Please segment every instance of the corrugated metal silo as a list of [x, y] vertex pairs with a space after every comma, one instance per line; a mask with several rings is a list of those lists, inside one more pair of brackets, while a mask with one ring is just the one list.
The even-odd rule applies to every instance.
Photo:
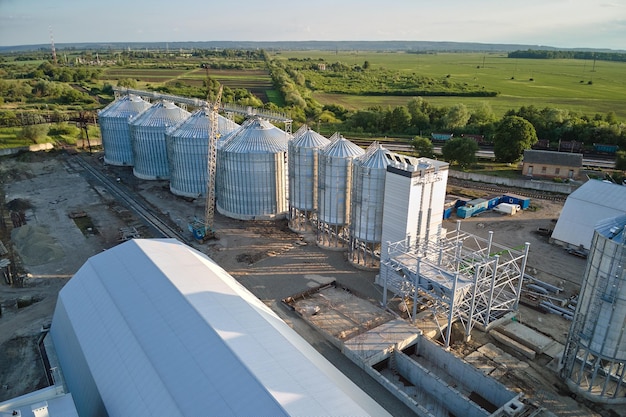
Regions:
[[242, 220], [263, 220], [284, 218], [288, 210], [287, 191], [287, 157], [288, 145], [291, 135], [273, 125], [266, 120], [256, 117], [245, 121], [241, 127], [230, 135], [218, 150], [219, 172], [219, 185], [216, 190], [218, 212], [229, 217]]
[[188, 117], [191, 113], [168, 101], [161, 101], [156, 103], [140, 115], [130, 122], [130, 128], [132, 141], [134, 160], [133, 174], [137, 177], [145, 180], [164, 179], [169, 179], [169, 168], [167, 156], [166, 131]]
[[330, 142], [327, 138], [305, 126], [295, 134], [294, 139], [289, 142], [288, 158], [289, 162], [289, 205], [290, 209], [289, 226], [293, 231], [306, 231], [311, 227], [314, 213], [317, 208], [318, 198], [317, 191], [319, 154], [322, 149], [327, 146]]
[[317, 239], [318, 245], [328, 248], [343, 248], [348, 242], [349, 236], [350, 206], [352, 175], [352, 167], [354, 158], [364, 154], [364, 150], [355, 144], [340, 136], [339, 136], [320, 152], [318, 188], [318, 228]]
[[134, 161], [132, 148], [131, 135], [129, 124], [133, 119], [146, 110], [151, 107], [151, 104], [140, 97], [132, 94], [121, 97], [110, 104], [99, 112], [98, 116], [104, 150], [104, 162], [108, 164], [119, 166], [130, 166], [134, 165]]
[[390, 162], [388, 150], [375, 142], [367, 149], [366, 153], [356, 159], [353, 169], [353, 183], [351, 203], [350, 238], [350, 259], [352, 263], [360, 266], [376, 268], [379, 266], [380, 248], [382, 233], [382, 226], [385, 180], [387, 166]]
[[[173, 194], [185, 197], [198, 197], [206, 194], [208, 169], [207, 165], [208, 157], [208, 146], [210, 123], [209, 115], [210, 111], [207, 107], [196, 110], [189, 118], [184, 120], [166, 132], [166, 141], [170, 175], [170, 190]], [[236, 123], [218, 114], [218, 122], [219, 138], [238, 128]]]
[[568, 385], [577, 395], [581, 395], [592, 401], [611, 404], [626, 404], [626, 271], [626, 214], [599, 222], [595, 229], [578, 300], [577, 308], [575, 312], [564, 353], [562, 374]]

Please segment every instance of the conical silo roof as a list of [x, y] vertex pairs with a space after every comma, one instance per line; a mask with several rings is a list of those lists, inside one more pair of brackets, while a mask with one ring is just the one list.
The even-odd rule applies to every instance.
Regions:
[[323, 154], [330, 157], [337, 158], [342, 158], [357, 157], [364, 154], [364, 150], [357, 145], [350, 141], [342, 137], [330, 144], [323, 150]]
[[190, 113], [171, 102], [167, 101], [161, 101], [156, 103], [129, 123], [135, 126], [148, 127], [162, 127], [173, 126], [190, 116]]
[[626, 244], [626, 235], [625, 231], [626, 227], [626, 215], [620, 215], [610, 218], [604, 219], [598, 222], [595, 227], [595, 231], [601, 235], [619, 244]]
[[302, 148], [306, 148], [317, 149], [325, 147], [330, 143], [330, 140], [318, 133], [314, 131], [309, 128], [301, 134], [295, 137], [292, 142], [292, 146]]
[[134, 117], [148, 108], [152, 105], [140, 97], [133, 94], [129, 94], [114, 101], [99, 112], [99, 117], [117, 117], [127, 119], [130, 117]]
[[221, 147], [221, 151], [235, 153], [271, 153], [286, 152], [288, 149], [288, 142], [291, 135], [273, 125], [266, 120], [259, 118], [254, 118], [246, 121], [242, 125], [233, 135], [231, 135]]
[[372, 146], [368, 148], [365, 154], [359, 157], [359, 161], [362, 166], [367, 168], [376, 169], [386, 169], [390, 162], [388, 155], [389, 155], [389, 151], [379, 144], [377, 143]]
[[[208, 138], [210, 122], [210, 110], [206, 106], [193, 112], [189, 117], [178, 122], [178, 123], [168, 134], [181, 138]], [[218, 114], [218, 130], [221, 136], [225, 135], [237, 129], [239, 125], [223, 116]]]

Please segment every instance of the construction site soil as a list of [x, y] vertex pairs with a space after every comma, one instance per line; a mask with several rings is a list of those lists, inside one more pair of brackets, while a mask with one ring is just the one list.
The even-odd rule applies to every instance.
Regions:
[[[100, 153], [71, 156], [56, 152], [44, 153], [27, 153], [1, 158], [0, 173], [3, 200], [0, 238], [9, 253], [2, 257], [11, 259], [12, 285], [6, 279], [0, 279], [0, 402], [49, 385], [39, 349], [42, 331], [50, 325], [58, 292], [88, 258], [120, 243], [123, 231], [133, 229], [143, 238], [155, 237], [149, 228], [131, 211], [115, 200], [72, 159], [80, 158], [99, 168], [122, 187], [143, 199], [163, 218], [189, 237], [187, 244], [207, 254], [280, 316], [335, 365], [395, 415], [411, 415], [408, 409], [346, 358], [318, 332], [280, 301], [284, 298], [333, 281], [378, 306], [382, 299], [382, 288], [374, 283], [377, 272], [354, 268], [344, 252], [323, 250], [316, 245], [314, 234], [297, 234], [288, 229], [286, 221], [238, 221], [216, 214], [217, 239], [201, 244], [192, 240], [186, 225], [195, 217], [203, 217], [205, 202], [173, 196], [166, 181], [142, 181], [132, 176], [132, 168], [106, 166]], [[462, 230], [486, 238], [491, 230], [497, 243], [512, 248], [523, 248], [526, 242], [530, 243], [527, 272], [542, 280], [564, 288], [563, 298], [578, 293], [586, 260], [568, 254], [562, 247], [549, 244], [548, 238], [537, 233], [538, 228], [552, 229], [563, 205], [562, 201], [533, 199], [529, 209], [512, 216], [489, 212], [467, 219], [444, 220], [444, 228], [455, 228], [460, 220]], [[615, 410], [590, 408], [573, 400], [548, 365], [549, 358], [539, 355], [521, 377], [507, 382], [512, 389], [536, 393], [539, 385], [545, 402], [559, 402], [563, 416], [603, 415], [626, 415]], [[518, 321], [560, 343], [565, 343], [570, 322], [562, 317], [544, 313], [523, 304], [517, 317]], [[470, 342], [455, 341], [452, 349], [463, 357], [489, 343], [495, 343], [489, 334], [474, 331]], [[486, 196], [486, 192], [449, 184], [448, 192], [455, 195]]]

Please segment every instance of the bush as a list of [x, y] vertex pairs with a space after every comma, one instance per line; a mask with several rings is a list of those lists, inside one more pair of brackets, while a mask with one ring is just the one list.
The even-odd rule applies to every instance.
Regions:
[[46, 124], [35, 124], [31, 125], [27, 125], [23, 127], [20, 133], [20, 137], [24, 139], [29, 140], [36, 144], [45, 139], [49, 131], [49, 126]]
[[57, 123], [51, 126], [48, 133], [51, 136], [71, 135], [76, 136], [79, 134], [79, 129], [75, 126], [64, 122], [60, 123]]

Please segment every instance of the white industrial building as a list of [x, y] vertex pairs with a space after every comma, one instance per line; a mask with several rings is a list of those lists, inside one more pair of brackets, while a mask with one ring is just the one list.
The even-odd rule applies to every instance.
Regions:
[[279, 416], [301, 415], [385, 416], [387, 412], [330, 363], [264, 304], [215, 263], [203, 254], [173, 239], [138, 240], [129, 241], [90, 258], [60, 292], [50, 331], [55, 345], [68, 390], [72, 393], [80, 416], [225, 416], [232, 415]]
[[430, 159], [392, 155], [393, 160], [387, 167], [383, 216], [381, 261], [378, 281], [383, 287], [383, 304], [388, 305], [387, 290], [402, 299], [402, 305], [411, 306], [410, 316], [412, 321], [423, 308], [431, 314], [437, 325], [446, 348], [450, 345], [452, 322], [459, 322], [464, 328], [466, 341], [470, 339], [472, 328], [477, 327], [487, 331], [514, 314], [517, 310], [529, 246], [525, 243], [525, 251], [519, 251], [494, 243], [492, 231], [487, 239], [461, 231], [459, 222], [455, 230], [447, 231], [442, 227], [446, 187], [448, 175], [448, 164]]
[[551, 241], [558, 244], [579, 248], [590, 249], [595, 227], [600, 220], [624, 214], [626, 207], [626, 187], [624, 186], [598, 180], [589, 180], [568, 196], [552, 234]]

